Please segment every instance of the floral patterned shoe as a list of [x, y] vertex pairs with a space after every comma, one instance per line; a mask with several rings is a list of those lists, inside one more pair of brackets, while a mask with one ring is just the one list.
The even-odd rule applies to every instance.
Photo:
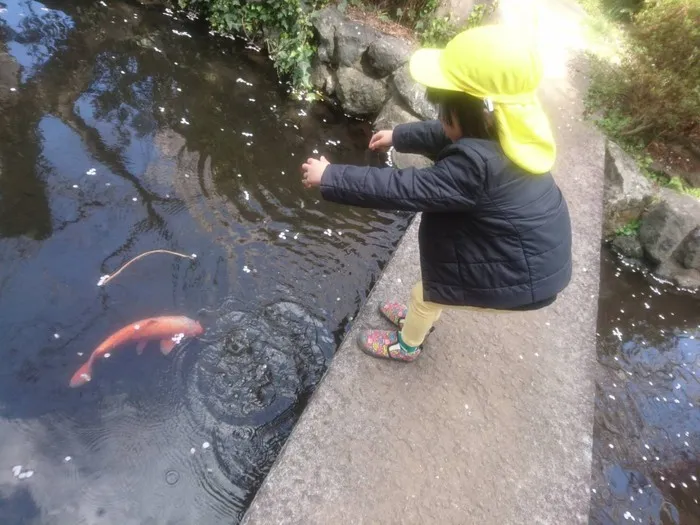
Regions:
[[402, 328], [409, 309], [403, 304], [395, 302], [388, 302], [381, 306], [379, 310], [382, 315], [397, 327]]
[[418, 358], [421, 352], [421, 348], [419, 347], [413, 350], [406, 350], [399, 341], [398, 332], [387, 330], [368, 330], [360, 334], [358, 341], [361, 350], [367, 354], [374, 357], [401, 361], [410, 362]]

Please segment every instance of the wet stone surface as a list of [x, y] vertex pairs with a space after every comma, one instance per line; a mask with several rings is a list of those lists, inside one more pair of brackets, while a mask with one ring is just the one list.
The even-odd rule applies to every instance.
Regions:
[[[318, 193], [305, 191], [300, 182], [300, 163], [311, 154], [322, 154], [336, 162], [386, 162], [366, 153], [370, 125], [347, 118], [329, 106], [294, 99], [278, 81], [268, 58], [244, 42], [208, 35], [204, 26], [166, 10], [146, 10], [121, 2], [0, 0], [0, 329], [0, 523], [227, 524], [238, 522], [333, 356], [336, 347], [406, 227], [409, 216], [346, 208], [321, 201]], [[69, 389], [69, 379], [101, 342], [116, 330], [145, 318], [180, 314], [198, 320], [206, 331], [195, 339], [174, 336], [175, 349], [164, 357], [152, 341], [139, 356], [133, 343], [109, 351], [94, 367], [90, 383]], [[104, 280], [133, 257], [153, 249], [175, 250], [189, 257], [158, 254], [143, 258], [109, 281]]]
[[660, 525], [694, 525], [700, 523], [700, 411], [700, 296], [680, 293], [671, 285], [659, 282], [623, 265], [616, 257], [604, 251], [601, 281], [598, 358], [601, 365], [596, 398], [591, 525], [638, 523]]

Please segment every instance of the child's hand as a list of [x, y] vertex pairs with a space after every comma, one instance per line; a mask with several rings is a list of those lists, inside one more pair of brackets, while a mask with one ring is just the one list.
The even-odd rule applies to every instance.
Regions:
[[302, 166], [302, 170], [303, 176], [302, 180], [305, 187], [308, 188], [319, 186], [324, 172], [329, 163], [323, 155], [319, 159], [309, 158]]
[[375, 133], [371, 138], [369, 145], [369, 149], [375, 151], [387, 151], [393, 144], [393, 130], [382, 130]]

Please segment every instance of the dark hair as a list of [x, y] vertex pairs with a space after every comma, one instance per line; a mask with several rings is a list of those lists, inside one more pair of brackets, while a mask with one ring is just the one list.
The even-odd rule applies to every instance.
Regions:
[[484, 113], [486, 108], [484, 100], [462, 92], [443, 90], [428, 87], [426, 94], [428, 101], [438, 107], [440, 119], [449, 125], [453, 125], [453, 116], [456, 118], [464, 137], [493, 140], [497, 137], [495, 129], [487, 123]]

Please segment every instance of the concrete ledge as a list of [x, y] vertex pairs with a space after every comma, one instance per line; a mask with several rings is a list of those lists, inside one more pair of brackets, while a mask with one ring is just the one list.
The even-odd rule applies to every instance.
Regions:
[[[582, 112], [580, 75], [554, 63], [541, 94], [555, 131], [560, 153], [554, 172], [571, 208], [574, 236], [574, 278], [568, 289], [548, 309], [523, 313], [445, 312], [429, 342], [419, 361], [407, 364], [375, 360], [358, 351], [354, 341], [360, 328], [388, 326], [377, 314], [377, 304], [389, 298], [405, 299], [418, 276], [417, 221], [411, 226], [335, 358], [244, 519], [243, 524], [374, 524], [575, 525], [588, 523], [594, 391], [595, 347], [602, 211], [604, 146], [602, 136], [579, 120]], [[549, 28], [545, 38], [556, 43], [566, 42], [578, 23], [568, 1], [540, 0], [536, 4]], [[516, 6], [520, 0], [503, 0], [503, 5]]]
[[[410, 228], [334, 360], [244, 519], [245, 525], [270, 524], [422, 523], [489, 524], [587, 524], [589, 493], [598, 266], [601, 218], [603, 149], [595, 134], [582, 128], [575, 140], [600, 160], [582, 163], [575, 150], [563, 155], [562, 186], [567, 186], [575, 223], [575, 281], [552, 307], [538, 312], [495, 314], [472, 312], [445, 312], [422, 357], [412, 365], [367, 358], [354, 345], [360, 327], [387, 326], [375, 312], [381, 300], [407, 297], [411, 284], [418, 279], [417, 220]], [[591, 176], [591, 163], [597, 168], [598, 181]]]

